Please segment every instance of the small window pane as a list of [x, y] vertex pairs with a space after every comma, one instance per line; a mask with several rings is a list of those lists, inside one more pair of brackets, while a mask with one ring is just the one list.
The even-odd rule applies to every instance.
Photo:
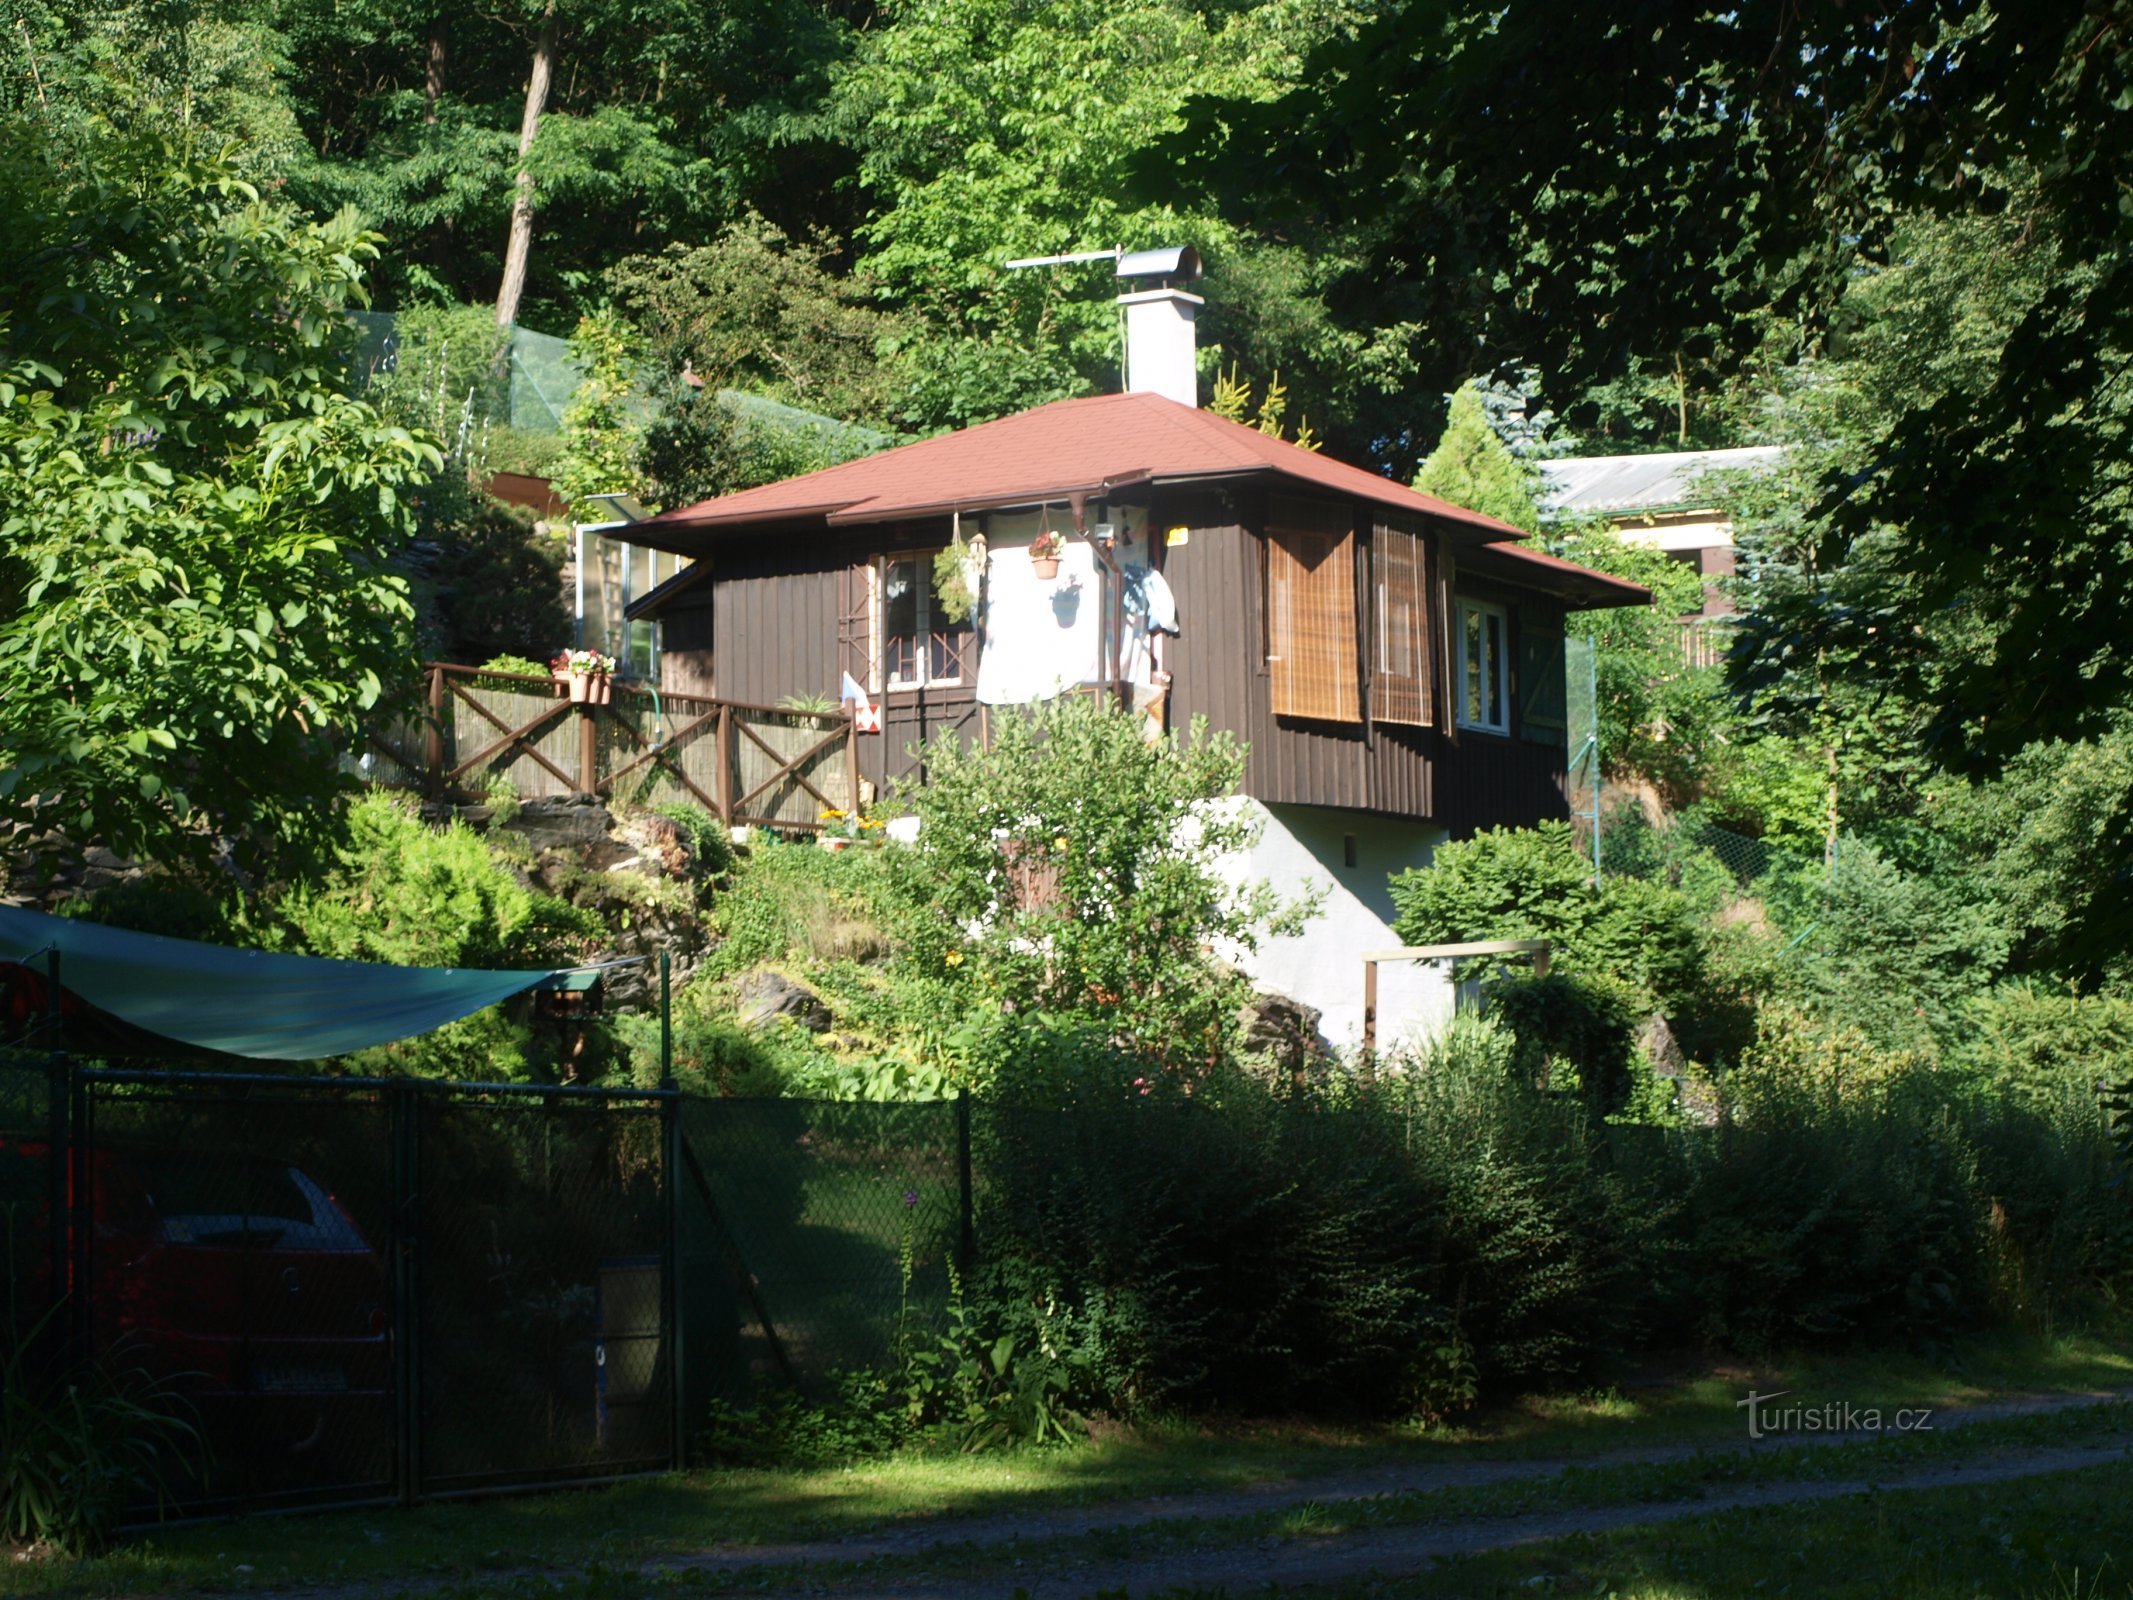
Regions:
[[1467, 726], [1494, 732], [1508, 732], [1507, 619], [1500, 609], [1467, 601], [1459, 606], [1461, 650], [1460, 721]]
[[919, 562], [909, 559], [892, 561], [885, 565], [882, 605], [883, 617], [883, 666], [889, 682], [903, 684], [919, 682]]

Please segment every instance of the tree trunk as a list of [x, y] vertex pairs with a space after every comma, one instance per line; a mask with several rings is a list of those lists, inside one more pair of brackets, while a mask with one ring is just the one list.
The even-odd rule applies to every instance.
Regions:
[[445, 19], [441, 13], [432, 22], [427, 41], [427, 64], [425, 86], [425, 124], [434, 125], [438, 120], [438, 103], [444, 91], [447, 43]]
[[541, 28], [535, 44], [519, 142], [520, 161], [502, 279], [497, 304], [497, 325], [508, 328], [514, 323], [523, 290], [536, 208], [533, 178], [527, 164], [549, 92], [554, 62], [556, 19], [555, 2], [551, 0], [543, 14]]

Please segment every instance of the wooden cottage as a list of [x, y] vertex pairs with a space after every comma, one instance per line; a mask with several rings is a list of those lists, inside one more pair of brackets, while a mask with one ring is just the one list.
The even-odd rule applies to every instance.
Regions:
[[[946, 728], [976, 739], [1003, 709], [1088, 683], [1113, 688], [1160, 729], [1203, 715], [1250, 745], [1243, 792], [1266, 813], [1263, 846], [1240, 870], [1325, 894], [1325, 911], [1304, 939], [1274, 941], [1254, 965], [1263, 981], [1324, 1012], [1328, 1038], [1352, 1038], [1360, 1022], [1360, 950], [1391, 945], [1388, 874], [1426, 861], [1436, 841], [1567, 814], [1564, 618], [1570, 610], [1646, 603], [1646, 590], [1524, 547], [1521, 531], [1153, 392], [1134, 392], [1057, 403], [825, 470], [665, 513], [628, 530], [631, 541], [691, 559], [689, 566], [631, 607], [630, 617], [659, 624], [662, 689], [766, 706], [797, 694], [835, 699], [856, 683], [881, 720], [861, 741], [860, 774], [877, 793], [913, 772], [913, 746]], [[934, 555], [960, 539], [977, 609], [956, 621], [942, 603]], [[1029, 546], [1046, 533], [1062, 540], [1058, 572], [1043, 577]]]

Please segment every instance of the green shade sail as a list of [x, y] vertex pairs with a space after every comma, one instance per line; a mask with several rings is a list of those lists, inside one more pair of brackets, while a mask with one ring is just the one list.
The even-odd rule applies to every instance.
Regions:
[[[104, 1019], [189, 1049], [262, 1060], [297, 1061], [337, 1056], [427, 1032], [530, 989], [570, 987], [573, 976], [600, 969], [496, 970], [402, 967], [231, 948], [129, 931], [0, 905], [0, 990], [10, 1003], [0, 1010], [0, 1043], [82, 1044]], [[43, 1027], [45, 977], [53, 950], [58, 952], [64, 1040], [54, 1042]]]

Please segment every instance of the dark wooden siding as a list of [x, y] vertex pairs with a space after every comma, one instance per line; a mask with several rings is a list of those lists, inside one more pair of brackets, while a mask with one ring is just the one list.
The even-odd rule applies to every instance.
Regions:
[[[1183, 728], [1197, 714], [1250, 744], [1244, 791], [1266, 802], [1332, 807], [1427, 819], [1462, 837], [1481, 827], [1565, 816], [1563, 748], [1526, 742], [1515, 721], [1509, 736], [1368, 722], [1353, 725], [1275, 717], [1266, 657], [1260, 496], [1203, 491], [1163, 494], [1152, 509], [1155, 528], [1186, 527], [1187, 543], [1160, 546], [1162, 567], [1175, 593], [1183, 634], [1163, 644], [1173, 681], [1169, 704], [1171, 726]], [[840, 623], [850, 568], [886, 551], [935, 548], [948, 540], [945, 523], [721, 551], [714, 577], [681, 594], [665, 612], [663, 688], [771, 707], [788, 695], [837, 695], [844, 663]], [[879, 793], [915, 770], [910, 748], [944, 731], [981, 738], [986, 716], [968, 686], [883, 696], [884, 732], [861, 738], [861, 771]], [[1458, 591], [1507, 604], [1515, 633], [1524, 617], [1561, 629], [1559, 601], [1461, 569]], [[1358, 562], [1359, 662], [1368, 636], [1368, 594]], [[1450, 705], [1438, 651], [1434, 702]]]
[[[1509, 737], [1460, 730], [1455, 740], [1439, 729], [1389, 724], [1316, 722], [1275, 717], [1265, 659], [1263, 562], [1252, 526], [1259, 509], [1253, 498], [1202, 496], [1158, 504], [1158, 525], [1190, 527], [1186, 544], [1166, 547], [1163, 570], [1177, 598], [1184, 636], [1169, 642], [1171, 724], [1183, 728], [1195, 714], [1249, 742], [1244, 791], [1262, 801], [1330, 807], [1425, 818], [1462, 837], [1482, 827], [1566, 816], [1563, 749], [1522, 740], [1515, 722]], [[1516, 624], [1529, 608], [1544, 625], [1561, 628], [1561, 606], [1540, 595], [1461, 576], [1459, 591], [1506, 603]], [[1440, 682], [1435, 697], [1440, 706], [1451, 702]]]

